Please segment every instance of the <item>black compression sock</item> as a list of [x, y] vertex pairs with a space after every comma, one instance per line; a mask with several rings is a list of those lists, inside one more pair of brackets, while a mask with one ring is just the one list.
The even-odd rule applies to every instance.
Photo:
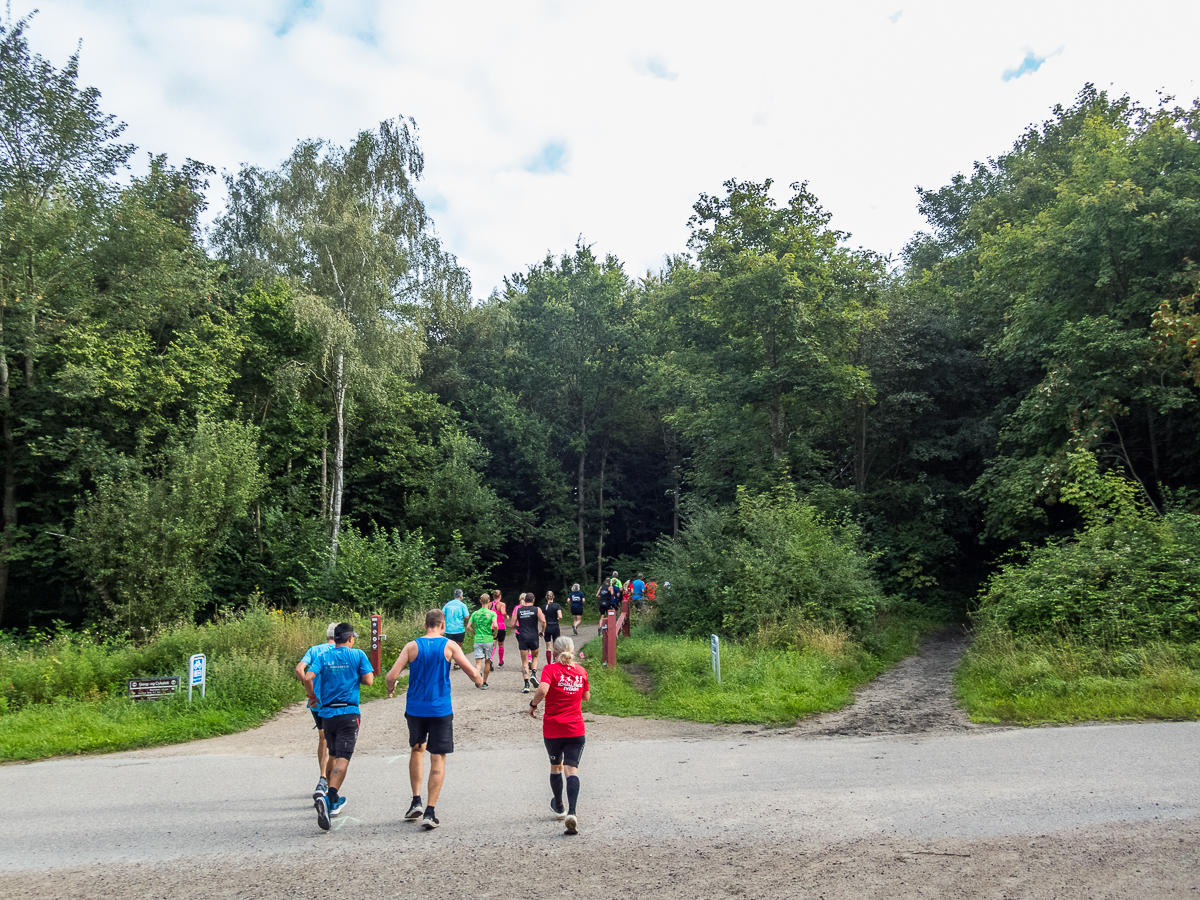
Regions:
[[337, 788], [330, 787], [328, 790], [327, 795], [328, 800], [331, 807], [337, 803], [339, 796]]
[[425, 807], [424, 815], [431, 818], [435, 816], [435, 811], [434, 806], [430, 805]]
[[569, 808], [568, 812], [573, 815], [576, 811], [576, 805], [579, 793], [580, 783], [578, 776], [568, 776], [566, 780], [567, 795]]
[[420, 795], [414, 795], [412, 799], [412, 803], [416, 805], [421, 805], [421, 800]]
[[551, 773], [550, 778], [550, 784], [556, 804], [561, 804], [562, 800], [563, 782], [563, 777], [562, 773]]

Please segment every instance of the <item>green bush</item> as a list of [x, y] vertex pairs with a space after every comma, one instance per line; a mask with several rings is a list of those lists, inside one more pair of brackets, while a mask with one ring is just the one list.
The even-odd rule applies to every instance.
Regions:
[[694, 509], [678, 542], [662, 539], [650, 567], [671, 588], [658, 590], [659, 620], [665, 629], [698, 635], [715, 631], [738, 636], [754, 634], [760, 626], [798, 612], [807, 620], [859, 629], [873, 618], [882, 598], [870, 571], [870, 557], [857, 549], [858, 533], [852, 526], [839, 525], [821, 516], [810, 504], [797, 499], [790, 484], [771, 494], [754, 496], [739, 487], [737, 503], [731, 507]]
[[1115, 474], [1099, 475], [1091, 453], [1072, 454], [1071, 465], [1075, 480], [1062, 494], [1081, 508], [1087, 526], [1074, 538], [1027, 551], [1026, 560], [1005, 565], [989, 580], [982, 593], [977, 618], [984, 630], [1023, 636], [1050, 635], [1076, 639], [1102, 646], [1136, 645], [1159, 640], [1200, 641], [1200, 585], [1195, 577], [1200, 556], [1200, 517], [1177, 509], [1161, 517], [1137, 501], [1136, 487]]

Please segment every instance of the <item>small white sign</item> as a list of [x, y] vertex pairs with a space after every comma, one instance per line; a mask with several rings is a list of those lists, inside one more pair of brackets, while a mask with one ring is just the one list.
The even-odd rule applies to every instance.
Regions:
[[719, 638], [715, 633], [711, 637], [712, 668], [719, 684], [721, 681], [720, 656], [720, 645]]
[[206, 656], [203, 654], [196, 654], [191, 657], [189, 661], [188, 699], [191, 703], [193, 687], [199, 685], [202, 699], [206, 696]]

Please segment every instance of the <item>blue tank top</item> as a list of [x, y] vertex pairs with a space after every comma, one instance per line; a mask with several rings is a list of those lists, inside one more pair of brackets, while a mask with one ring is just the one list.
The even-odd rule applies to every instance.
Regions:
[[451, 691], [449, 678], [450, 662], [445, 657], [446, 637], [433, 638], [421, 637], [416, 639], [418, 650], [417, 658], [409, 664], [410, 674], [406, 698], [406, 712], [413, 716], [438, 717], [452, 714]]

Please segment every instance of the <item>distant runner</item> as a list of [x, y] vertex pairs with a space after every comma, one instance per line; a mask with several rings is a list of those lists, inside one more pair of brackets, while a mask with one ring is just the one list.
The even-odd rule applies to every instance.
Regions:
[[352, 647], [357, 636], [350, 624], [341, 623], [336, 626], [334, 637], [335, 646], [312, 660], [304, 677], [306, 682], [320, 699], [320, 714], [329, 754], [333, 759], [327, 775], [328, 792], [313, 794], [319, 828], [326, 831], [331, 829], [331, 817], [341, 811], [347, 800], [339, 795], [355, 746], [360, 726], [360, 685], [372, 685], [374, 676], [372, 666], [365, 652]]
[[585, 595], [580, 589], [580, 584], [574, 583], [568, 596], [570, 606], [570, 610], [573, 617], [573, 634], [578, 635], [578, 627], [581, 623], [585, 599]]
[[545, 596], [546, 604], [544, 612], [545, 626], [542, 635], [546, 645], [546, 661], [547, 665], [553, 662], [553, 643], [560, 635], [560, 622], [562, 615], [562, 607], [556, 602], [553, 592], [547, 592]]
[[[552, 791], [551, 810], [560, 818], [564, 818], [565, 834], [574, 835], [578, 831], [577, 804], [580, 786], [578, 771], [585, 742], [585, 728], [581, 707], [582, 702], [591, 699], [586, 670], [574, 663], [574, 646], [571, 637], [559, 637], [554, 645], [557, 662], [544, 668], [538, 689], [530, 704], [530, 716], [536, 718], [535, 709], [544, 698], [546, 707], [543, 723], [544, 744], [548, 753], [551, 767], [550, 782]], [[567, 807], [562, 802], [564, 768], [566, 777]]]
[[497, 628], [495, 644], [498, 658], [497, 667], [504, 667], [504, 645], [507, 633], [507, 624], [506, 617], [507, 613], [506, 604], [502, 602], [502, 593], [495, 589], [492, 593], [492, 601], [490, 607], [497, 616]]
[[546, 620], [541, 610], [534, 605], [534, 594], [524, 592], [521, 596], [521, 604], [514, 609], [510, 617], [509, 627], [516, 629], [519, 654], [521, 658], [524, 681], [522, 692], [527, 694], [531, 689], [530, 679], [536, 676], [536, 656], [539, 650], [539, 633], [544, 630]]
[[639, 572], [632, 584], [632, 602], [639, 611], [643, 608], [646, 594], [646, 585], [643, 574]]
[[479, 597], [479, 608], [471, 615], [469, 622], [474, 634], [473, 653], [476, 664], [480, 667], [482, 678], [481, 688], [487, 689], [492, 663], [494, 637], [497, 629], [497, 614], [489, 608], [490, 596], [486, 591]]
[[446, 637], [450, 640], [455, 642], [462, 648], [465, 639], [466, 621], [470, 614], [469, 609], [463, 600], [463, 589], [454, 589], [453, 598], [441, 609], [446, 619]]
[[319, 699], [305, 678], [307, 668], [313, 660], [335, 646], [334, 635], [337, 623], [330, 623], [327, 628], [327, 639], [325, 643], [312, 646], [297, 665], [295, 671], [297, 677], [304, 686], [308, 696], [307, 707], [311, 712], [318, 734], [317, 755], [319, 766], [319, 780], [313, 794], [314, 803], [318, 794], [324, 794], [328, 791], [327, 772], [328, 757], [326, 741], [319, 713]]
[[[421, 819], [422, 826], [429, 831], [440, 826], [434, 810], [444, 781], [446, 755], [453, 752], [453, 714], [449, 673], [452, 659], [466, 672], [478, 687], [482, 686], [483, 678], [463, 653], [460, 646], [445, 637], [445, 613], [435, 609], [426, 614], [425, 623], [427, 635], [406, 644], [386, 678], [389, 699], [393, 696], [399, 676], [406, 666], [410, 666], [410, 675], [406, 698], [406, 718], [411, 749], [409, 767], [412, 802], [404, 818], [410, 821]], [[423, 808], [420, 796], [426, 748], [431, 756], [428, 789], [429, 804]]]

